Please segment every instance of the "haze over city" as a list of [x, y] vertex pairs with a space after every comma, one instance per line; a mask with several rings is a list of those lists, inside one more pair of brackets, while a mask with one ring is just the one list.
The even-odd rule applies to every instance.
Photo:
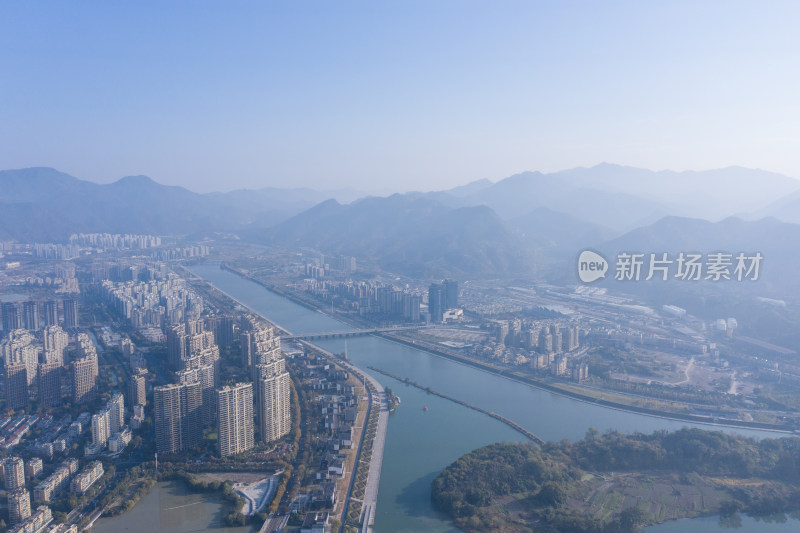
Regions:
[[799, 2], [687, 1], [245, 1], [101, 2], [0, 2], [0, 482], [0, 533], [198, 533], [711, 533], [736, 528], [752, 533], [800, 532], [800, 31]]
[[138, 3], [133, 4], [32, 2], [6, 3], [0, 8], [0, 146], [0, 169], [49, 166], [93, 182], [108, 183], [127, 175], [147, 175], [159, 182], [202, 192], [287, 185], [323, 189], [350, 187], [373, 192], [444, 189], [486, 177], [494, 181], [527, 169], [549, 172], [607, 162], [659, 170], [700, 170], [740, 165], [800, 177], [800, 107], [795, 96], [800, 92], [800, 37], [795, 27], [800, 8], [796, 2], [527, 2], [442, 2], [257, 3], [249, 2]]

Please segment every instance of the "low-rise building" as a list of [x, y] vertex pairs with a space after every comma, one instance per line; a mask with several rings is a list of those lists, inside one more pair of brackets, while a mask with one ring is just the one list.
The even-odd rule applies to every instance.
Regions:
[[30, 493], [23, 488], [8, 492], [8, 509], [10, 522], [13, 526], [20, 523], [31, 516], [31, 512]]
[[46, 506], [39, 506], [33, 514], [17, 525], [9, 530], [9, 533], [39, 533], [52, 522], [53, 518], [50, 508]]
[[104, 471], [102, 464], [98, 461], [93, 461], [74, 477], [71, 484], [71, 490], [79, 494], [83, 494], [103, 475]]
[[69, 465], [65, 462], [49, 476], [34, 487], [33, 496], [35, 502], [45, 502], [52, 501], [54, 497], [68, 486], [71, 470]]
[[301, 533], [329, 533], [331, 528], [329, 514], [326, 512], [313, 512], [306, 514], [301, 529]]
[[28, 461], [25, 465], [25, 474], [28, 478], [32, 479], [38, 476], [42, 471], [43, 467], [43, 463], [41, 459], [36, 456]]
[[111, 436], [108, 441], [108, 446], [109, 452], [114, 453], [122, 451], [130, 443], [132, 436], [131, 428], [125, 427], [121, 431]]

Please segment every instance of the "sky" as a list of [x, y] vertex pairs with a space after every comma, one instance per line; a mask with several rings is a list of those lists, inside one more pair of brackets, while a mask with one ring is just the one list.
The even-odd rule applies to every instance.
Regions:
[[146, 174], [157, 181], [202, 192], [264, 187], [355, 188], [374, 192], [444, 189], [485, 178], [495, 181], [524, 170], [552, 171], [607, 162], [653, 169], [700, 170], [736, 165], [775, 171], [800, 179], [800, 2], [679, 1], [402, 1], [297, 1], [48, 2], [0, 1], [0, 169], [47, 166], [102, 184], [129, 175]]

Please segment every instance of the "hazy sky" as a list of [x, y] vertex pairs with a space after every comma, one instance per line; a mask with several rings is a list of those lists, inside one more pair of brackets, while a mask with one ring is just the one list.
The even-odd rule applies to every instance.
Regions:
[[11, 0], [0, 3], [0, 169], [48, 165], [85, 179], [106, 183], [130, 174], [146, 174], [160, 182], [203, 191], [265, 186], [355, 187], [372, 190], [441, 189], [482, 178], [496, 180], [524, 170], [552, 171], [606, 161], [655, 169], [704, 169], [735, 165], [762, 168], [800, 177], [800, 2], [607, 1], [497, 2], [482, 1], [256, 2], [28, 2]]

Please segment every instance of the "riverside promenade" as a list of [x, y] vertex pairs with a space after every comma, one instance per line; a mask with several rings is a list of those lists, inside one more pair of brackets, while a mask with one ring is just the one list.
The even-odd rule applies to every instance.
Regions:
[[[364, 490], [363, 500], [352, 499], [362, 504], [360, 519], [361, 527], [359, 531], [363, 533], [372, 533], [372, 526], [374, 522], [386, 434], [388, 422], [389, 408], [387, 396], [384, 388], [379, 381], [365, 371], [345, 360], [339, 358], [330, 352], [308, 341], [301, 341], [302, 344], [320, 353], [356, 374], [369, 385], [367, 392], [370, 402], [370, 409], [378, 409], [378, 421], [374, 439], [372, 445], [367, 480]], [[365, 444], [362, 439], [359, 451], [358, 458]], [[348, 500], [352, 498], [348, 496]]]
[[380, 409], [378, 419], [376, 435], [373, 442], [372, 453], [362, 509], [361, 521], [363, 525], [361, 531], [367, 533], [371, 533], [374, 521], [383, 455], [389, 411], [387, 396], [383, 387], [375, 378], [364, 372], [364, 377], [371, 382], [378, 392], [377, 398], [373, 398], [373, 407]]

